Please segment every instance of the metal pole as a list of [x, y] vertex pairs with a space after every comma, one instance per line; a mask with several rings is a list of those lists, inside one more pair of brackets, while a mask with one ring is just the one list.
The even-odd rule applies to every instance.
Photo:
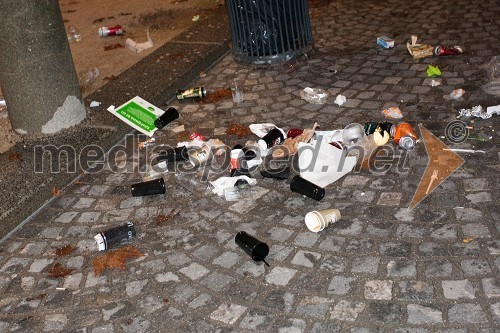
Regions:
[[71, 54], [58, 0], [0, 0], [0, 84], [7, 103], [9, 117], [13, 128], [17, 133], [28, 135], [53, 134], [77, 124], [85, 119], [86, 111], [82, 101], [81, 93]]

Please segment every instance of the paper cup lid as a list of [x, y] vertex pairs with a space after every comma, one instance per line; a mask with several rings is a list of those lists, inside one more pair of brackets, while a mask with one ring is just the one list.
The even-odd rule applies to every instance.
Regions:
[[305, 216], [305, 223], [308, 229], [313, 232], [318, 232], [322, 230], [320, 221], [318, 215], [316, 211], [308, 212]]

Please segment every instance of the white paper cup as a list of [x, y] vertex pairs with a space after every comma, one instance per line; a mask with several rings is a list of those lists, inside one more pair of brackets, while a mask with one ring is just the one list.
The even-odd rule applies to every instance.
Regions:
[[326, 210], [316, 211], [312, 211], [306, 214], [305, 219], [305, 223], [308, 229], [313, 232], [317, 232], [321, 231], [330, 224], [337, 222], [341, 217], [340, 211], [337, 209], [328, 209]]

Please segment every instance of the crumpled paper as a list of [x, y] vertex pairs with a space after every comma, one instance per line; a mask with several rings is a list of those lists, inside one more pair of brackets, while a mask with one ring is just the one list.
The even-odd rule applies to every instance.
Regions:
[[153, 47], [153, 43], [148, 30], [146, 31], [147, 35], [147, 42], [139, 43], [138, 43], [133, 40], [129, 38], [126, 39], [125, 44], [127, 48], [136, 53], [139, 53], [145, 50]]
[[259, 124], [250, 124], [249, 126], [249, 130], [250, 128], [251, 132], [258, 136], [259, 138], [263, 138], [268, 132], [274, 128], [278, 127], [277, 126], [271, 123], [263, 123]]
[[303, 133], [293, 138], [287, 138], [284, 142], [282, 146], [284, 146], [288, 149], [277, 149], [273, 151], [272, 156], [274, 158], [281, 158], [290, 155], [296, 154], [298, 147], [299, 142], [303, 142], [306, 143], [310, 141], [314, 134], [316, 129], [319, 126], [316, 122], [311, 129], [304, 129]]
[[429, 45], [423, 44], [417, 44], [418, 36], [412, 35], [411, 38], [411, 43], [407, 43], [407, 48], [409, 52], [413, 57], [414, 59], [418, 59], [426, 57], [433, 56], [433, 47]]
[[300, 91], [299, 95], [302, 99], [314, 104], [324, 104], [328, 98], [329, 97], [329, 93], [323, 89], [306, 87], [301, 91]]
[[248, 177], [249, 176], [239, 176], [235, 177], [221, 177], [214, 181], [209, 182], [213, 186], [212, 191], [218, 195], [221, 196], [225, 195], [224, 194], [224, 189], [231, 188], [235, 186], [236, 182], [240, 179], [246, 180], [248, 184], [252, 186], [257, 184], [257, 183], [256, 179]]
[[341, 106], [346, 103], [347, 100], [346, 96], [342, 95], [337, 95], [335, 101], [333, 102], [339, 106]]
[[391, 107], [380, 111], [387, 117], [395, 119], [399, 119], [403, 118], [403, 115], [400, 109], [396, 107]]

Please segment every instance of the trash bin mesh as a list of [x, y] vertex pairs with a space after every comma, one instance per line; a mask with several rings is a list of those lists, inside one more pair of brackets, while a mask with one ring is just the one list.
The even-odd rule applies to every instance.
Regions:
[[233, 56], [236, 60], [258, 64], [271, 64], [285, 61], [302, 52], [307, 52], [312, 46], [313, 40], [311, 31], [307, 0], [226, 0], [231, 30]]

